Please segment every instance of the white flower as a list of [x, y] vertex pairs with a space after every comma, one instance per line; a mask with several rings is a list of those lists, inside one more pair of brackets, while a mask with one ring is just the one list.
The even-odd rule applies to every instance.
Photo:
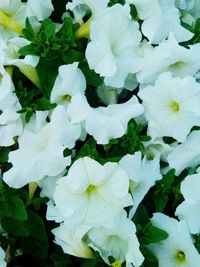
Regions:
[[138, 47], [141, 40], [141, 34], [139, 31], [139, 24], [131, 19], [130, 8], [127, 4], [124, 6], [117, 4], [112, 7], [106, 9], [104, 13], [92, 20], [90, 28], [90, 37], [91, 41], [86, 48], [86, 57], [90, 68], [95, 70], [95, 72], [105, 77], [104, 81], [106, 85], [119, 88], [124, 86], [125, 81], [129, 73], [135, 73], [142, 67], [138, 55]]
[[120, 160], [119, 164], [128, 174], [130, 181], [130, 189], [133, 199], [133, 206], [130, 211], [129, 216], [132, 219], [134, 215], [138, 207], [138, 206], [151, 187], [155, 184], [155, 181], [161, 179], [162, 177], [160, 173], [159, 159], [157, 158], [156, 158], [152, 160], [147, 160], [146, 157], [143, 160], [141, 152], [136, 152], [135, 154], [131, 155], [129, 154], [125, 156]]
[[15, 112], [21, 109], [21, 107], [17, 98], [14, 92], [15, 89], [11, 78], [8, 73], [3, 69], [5, 68], [1, 68], [0, 71], [0, 108], [1, 112], [0, 119], [0, 145], [3, 146], [9, 146], [15, 143], [13, 137], [21, 135], [23, 127], [22, 125], [22, 121], [19, 114]]
[[152, 244], [148, 247], [154, 252], [158, 259], [159, 263], [159, 267], [190, 267], [188, 266], [195, 267], [200, 267], [200, 256], [193, 244], [193, 241], [188, 228], [186, 222], [183, 220], [179, 222], [175, 219], [169, 217], [161, 213], [154, 213], [153, 217], [151, 221], [155, 226], [164, 230], [169, 234], [168, 238], [158, 243]]
[[189, 11], [192, 16], [196, 19], [198, 19], [200, 17], [199, 13], [200, 15], [200, 1], [199, 0], [195, 0], [195, 2], [193, 8]]
[[196, 44], [189, 46], [189, 49], [183, 47], [179, 45], [175, 38], [173, 34], [170, 34], [169, 38], [161, 43], [153, 49], [145, 46], [148, 44], [144, 44], [143, 46], [145, 50], [143, 53], [143, 68], [137, 74], [137, 78], [140, 83], [147, 84], [154, 82], [162, 72], [169, 71], [175, 76], [181, 76], [181, 77], [193, 75], [200, 69], [200, 44]]
[[181, 189], [180, 187], [181, 193], [182, 193], [185, 200], [177, 207], [175, 215], [176, 214], [180, 220], [185, 219], [189, 227], [191, 233], [194, 234], [199, 234], [200, 232], [200, 208], [199, 210], [200, 204], [200, 174], [194, 174], [186, 177], [184, 181], [181, 184]]
[[[134, 95], [130, 100], [125, 103], [121, 104], [112, 104], [106, 107], [91, 108], [87, 102], [86, 98], [82, 95], [78, 94], [72, 99], [72, 101], [68, 109], [68, 113], [70, 118], [73, 123], [84, 121], [85, 125], [86, 132], [94, 137], [98, 144], [107, 144], [111, 139], [118, 138], [124, 135], [127, 131], [127, 125], [129, 120], [142, 114], [143, 112], [143, 108], [141, 104], [139, 104], [138, 100]], [[79, 109], [76, 108], [79, 107]]]
[[[12, 25], [11, 28], [12, 29], [16, 30], [19, 34], [25, 24], [25, 21], [27, 17], [35, 22], [37, 20], [36, 24], [37, 23], [38, 25], [38, 21], [44, 20], [45, 18], [49, 17], [53, 10], [54, 9], [51, 0], [46, 0], [42, 2], [39, 0], [29, 0], [25, 3], [21, 2], [21, 0], [1, 0], [0, 7], [1, 12], [8, 16], [8, 21], [4, 21], [8, 28], [10, 28], [10, 25], [9, 24], [13, 23], [13, 27]], [[10, 17], [11, 21], [9, 21]]]
[[176, 8], [174, 0], [127, 0], [127, 2], [135, 5], [139, 16], [143, 20], [142, 29], [142, 33], [148, 38], [151, 43], [156, 44], [160, 43], [160, 41], [165, 40], [169, 35], [171, 31], [173, 33], [178, 42], [186, 41], [192, 38], [193, 34], [185, 28], [181, 26], [180, 19], [180, 11]]
[[160, 75], [156, 81], [154, 86], [148, 86], [141, 90], [138, 95], [143, 101], [143, 105], [145, 109], [145, 115], [148, 121], [148, 134], [153, 138], [168, 136], [172, 137], [181, 142], [184, 142], [192, 127], [200, 124], [200, 111], [199, 107], [200, 103], [200, 85], [196, 82], [194, 78], [189, 76], [182, 79], [178, 77], [173, 78], [171, 73], [167, 72]]
[[99, 99], [100, 97], [101, 102], [102, 102], [107, 105], [114, 104], [116, 104], [118, 99], [118, 95], [121, 93], [122, 89], [120, 88], [115, 88], [110, 86], [106, 86], [103, 82], [99, 87], [98, 85], [97, 92]]
[[118, 217], [107, 222], [105, 226], [100, 227], [96, 228], [93, 228], [88, 232], [89, 244], [93, 249], [99, 251], [101, 256], [106, 263], [109, 264], [109, 260], [108, 257], [111, 256], [123, 263], [125, 260], [127, 264], [131, 263], [136, 267], [140, 267], [144, 259], [139, 249], [139, 243], [135, 233], [136, 233], [136, 228], [134, 224], [131, 220], [127, 218], [127, 215], [125, 211], [122, 211]]
[[55, 191], [57, 180], [64, 176], [65, 171], [61, 172], [63, 173], [56, 175], [58, 176], [47, 176], [41, 180], [39, 181], [38, 182], [39, 187], [41, 188], [40, 195], [42, 197], [47, 197], [52, 200], [53, 200], [53, 196]]
[[96, 161], [87, 157], [76, 160], [70, 168], [68, 174], [57, 182], [57, 185], [54, 196], [54, 201], [62, 216], [70, 220], [72, 225], [78, 224], [78, 222], [93, 226], [103, 224], [101, 223], [112, 218], [119, 214], [124, 207], [132, 205], [132, 198], [128, 193], [129, 179], [125, 171], [115, 163], [108, 162], [103, 166]]
[[81, 227], [72, 231], [72, 230], [67, 227], [67, 223], [65, 224], [63, 223], [58, 227], [52, 230], [52, 232], [55, 236], [55, 243], [61, 246], [64, 252], [71, 255], [82, 258], [93, 258], [94, 256], [92, 251], [88, 246], [82, 239], [84, 235], [89, 229], [88, 227]]
[[52, 198], [47, 204], [47, 209], [46, 216], [47, 220], [52, 221], [56, 221], [54, 222], [59, 223], [64, 222], [65, 219], [61, 214], [59, 210], [55, 204]]
[[[62, 172], [70, 162], [70, 156], [66, 157], [63, 156], [63, 152], [65, 148], [73, 148], [74, 145], [80, 134], [80, 127], [76, 125], [72, 125], [68, 120], [66, 111], [61, 105], [55, 108], [52, 114], [50, 123], [46, 122], [42, 112], [37, 112], [34, 124], [34, 117], [31, 122], [28, 124], [18, 141], [20, 147], [16, 150], [9, 153], [9, 161], [14, 166], [4, 174], [3, 177], [4, 181], [10, 186], [15, 188], [19, 188], [30, 182], [40, 180], [46, 176], [55, 176]], [[41, 124], [39, 128], [37, 124]]]
[[178, 142], [174, 142], [171, 144], [170, 145], [164, 142], [162, 138], [157, 138], [153, 140], [151, 140], [148, 142], [143, 142], [143, 144], [145, 148], [145, 152], [147, 159], [154, 159], [156, 156], [156, 158], [160, 158], [162, 161], [167, 162], [167, 157], [169, 154], [169, 153], [173, 151], [176, 146], [177, 146]]
[[97, 16], [106, 8], [109, 1], [109, 0], [72, 0], [72, 2], [68, 2], [66, 6], [66, 9], [68, 9], [72, 11], [74, 15], [75, 19], [75, 20], [79, 20], [83, 18], [87, 12], [87, 11], [91, 10], [92, 11], [92, 15], [93, 17]]
[[192, 167], [197, 167], [200, 163], [200, 149], [199, 145], [200, 135], [200, 131], [192, 131], [190, 135], [189, 135], [184, 143], [177, 146], [168, 156], [168, 161], [170, 168], [174, 168], [176, 171], [176, 175], [178, 175], [186, 168]]
[[194, 6], [195, 4], [195, 0], [175, 0], [175, 4], [177, 8], [179, 8], [183, 10], [191, 10]]
[[83, 94], [85, 93], [86, 85], [86, 81], [84, 76], [82, 72], [78, 67], [78, 62], [76, 62], [72, 64], [64, 65], [60, 66], [58, 71], [58, 75], [56, 79], [52, 90], [50, 99], [52, 103], [61, 104], [68, 106], [71, 101], [71, 100], [76, 93], [80, 93]]
[[75, 21], [79, 21], [80, 20], [88, 13], [89, 9], [89, 8], [85, 2], [84, 0], [72, 0], [72, 1], [67, 3], [66, 6], [66, 10], [69, 10], [73, 13]]
[[13, 14], [20, 8], [21, 4], [21, 0], [1, 0], [0, 5], [0, 10], [2, 10], [7, 14], [13, 15], [11, 14]]
[[49, 17], [54, 9], [53, 4], [52, 6], [51, 0], [39, 1], [41, 0], [28, 0], [26, 4], [26, 16], [29, 17], [33, 16], [37, 18], [37, 20], [41, 21]]
[[5, 254], [4, 250], [0, 247], [0, 267], [6, 267], [7, 265], [5, 261]]

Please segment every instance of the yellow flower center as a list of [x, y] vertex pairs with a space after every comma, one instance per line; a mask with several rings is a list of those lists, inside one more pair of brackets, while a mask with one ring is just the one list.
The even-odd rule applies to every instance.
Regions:
[[119, 260], [115, 260], [111, 265], [113, 267], [121, 267], [121, 262]]
[[174, 102], [171, 102], [170, 107], [172, 108], [173, 112], [179, 112], [180, 108], [180, 106], [176, 101], [172, 101]]
[[183, 67], [185, 67], [183, 66], [187, 63], [180, 61], [179, 61], [175, 63], [169, 66], [169, 67], [172, 71], [175, 70], [181, 69]]
[[63, 96], [62, 97], [62, 101], [67, 102], [71, 102], [72, 97], [69, 95], [65, 95]]
[[185, 264], [186, 260], [185, 253], [182, 251], [177, 251], [176, 256], [175, 254], [175, 258], [178, 264]]
[[91, 184], [92, 185], [89, 185], [86, 191], [89, 195], [90, 194], [92, 193], [96, 190], [96, 186]]

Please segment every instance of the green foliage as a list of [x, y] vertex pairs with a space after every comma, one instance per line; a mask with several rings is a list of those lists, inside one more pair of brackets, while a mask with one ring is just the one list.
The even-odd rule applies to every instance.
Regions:
[[26, 226], [29, 234], [28, 236], [21, 239], [20, 242], [22, 248], [24, 252], [25, 253], [31, 256], [34, 255], [34, 257], [39, 258], [37, 259], [42, 259], [47, 257], [48, 247], [48, 239], [44, 224], [44, 223], [41, 217], [34, 212], [30, 210], [29, 212], [28, 210], [28, 219], [26, 222]]
[[144, 267], [148, 267], [152, 266], [156, 267], [157, 265], [157, 259], [153, 253], [148, 247], [149, 244], [156, 243], [160, 242], [168, 237], [168, 233], [163, 230], [159, 228], [154, 226], [150, 221], [148, 212], [146, 208], [143, 204], [140, 204], [140, 205], [135, 214], [133, 220], [135, 222], [137, 229], [137, 234], [140, 244], [140, 249], [145, 258], [145, 262], [141, 265]]
[[194, 237], [194, 244], [198, 252], [200, 253], [200, 235], [196, 235], [192, 236]]
[[140, 240], [142, 245], [143, 244], [147, 244], [156, 243], [161, 241], [167, 238], [168, 236], [167, 232], [163, 231], [165, 230], [159, 229], [159, 228], [152, 225], [152, 223], [148, 223], [143, 229], [143, 236]]
[[158, 181], [154, 192], [153, 199], [156, 207], [156, 211], [161, 212], [164, 210], [168, 202], [171, 192], [172, 185], [174, 181], [175, 177], [175, 171], [176, 170], [172, 169], [168, 171], [168, 173], [163, 176], [162, 180]]
[[180, 44], [186, 47], [188, 47], [190, 45], [197, 44], [195, 43], [200, 43], [200, 19], [199, 17], [196, 21], [194, 28], [189, 25], [188, 25], [184, 23], [182, 23], [184, 27], [188, 29], [189, 30], [194, 33], [194, 35], [192, 39], [188, 41], [184, 42], [183, 42]]
[[140, 19], [138, 15], [137, 10], [135, 6], [136, 5], [131, 4], [130, 6], [131, 10], [131, 15], [134, 20], [139, 21]]
[[81, 42], [75, 39], [75, 33], [79, 26], [78, 24], [74, 24], [72, 17], [66, 17], [62, 25], [58, 31], [54, 22], [49, 18], [42, 21], [40, 31], [34, 31], [33, 28], [28, 19], [26, 21], [26, 26], [23, 32], [24, 38], [28, 39], [32, 43], [20, 49], [19, 52], [22, 56], [31, 55], [36, 55], [40, 57], [39, 63], [36, 68], [38, 72], [41, 83], [42, 93], [48, 100], [57, 75], [59, 66], [63, 64], [68, 64], [72, 63], [76, 61], [81, 61], [84, 57], [84, 49]]
[[32, 87], [33, 88], [29, 87], [29, 89], [23, 85], [22, 81], [19, 81], [18, 86], [15, 87], [15, 91], [20, 103], [22, 107], [23, 108], [17, 112], [20, 113], [25, 113], [25, 121], [28, 122], [33, 114], [36, 110], [50, 110], [54, 108], [55, 106], [55, 104], [51, 104], [48, 99], [44, 97], [40, 89]]
[[0, 163], [3, 163], [8, 161], [8, 155], [10, 151], [7, 147], [0, 147]]
[[108, 4], [109, 8], [110, 7], [116, 4], [120, 4], [124, 5], [125, 4], [125, 0], [110, 0]]
[[116, 161], [120, 160], [124, 155], [128, 154], [132, 154], [137, 151], [141, 151], [143, 154], [144, 150], [144, 147], [143, 142], [149, 141], [150, 139], [148, 136], [144, 136], [142, 133], [144, 129], [144, 125], [140, 125], [135, 122], [136, 121], [132, 120], [128, 123], [128, 128], [126, 134], [120, 138], [111, 140], [109, 144], [104, 146], [105, 151], [106, 153], [105, 157], [107, 160], [116, 159]]
[[26, 209], [24, 203], [17, 194], [17, 192], [13, 191], [14, 190], [8, 188], [3, 185], [3, 182], [1, 182], [0, 189], [0, 217], [13, 218], [17, 220], [22, 221], [27, 219], [27, 214]]
[[125, 135], [120, 138], [111, 140], [109, 144], [103, 146], [101, 145], [97, 145], [95, 140], [91, 137], [86, 141], [84, 141], [84, 143], [82, 147], [78, 150], [76, 156], [74, 160], [75, 160], [81, 157], [87, 156], [96, 160], [103, 164], [109, 161], [113, 162], [117, 162], [125, 155], [129, 153], [132, 154], [137, 151], [144, 151], [144, 147], [142, 142], [150, 140], [149, 139], [149, 138], [145, 136], [141, 135], [144, 128], [145, 127], [141, 125], [137, 125], [135, 121], [131, 120], [128, 125], [127, 133]]

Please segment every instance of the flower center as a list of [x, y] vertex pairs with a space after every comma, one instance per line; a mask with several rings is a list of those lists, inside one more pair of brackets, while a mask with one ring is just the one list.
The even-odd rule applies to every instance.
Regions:
[[182, 61], [179, 61], [175, 63], [170, 65], [169, 67], [173, 72], [173, 70], [177, 70], [183, 68], [184, 67], [186, 63]]
[[181, 109], [180, 108], [179, 104], [175, 101], [173, 101], [172, 103], [171, 101], [170, 107], [172, 108], [173, 112], [177, 112]]
[[119, 260], [115, 260], [111, 265], [113, 267], [121, 267], [121, 262]]
[[89, 185], [86, 191], [89, 195], [90, 194], [92, 193], [96, 190], [96, 186], [94, 185]]
[[70, 95], [64, 95], [63, 97], [62, 95], [62, 100], [63, 102], [67, 102], [70, 103], [72, 98]]
[[176, 256], [175, 254], [175, 258], [178, 264], [185, 264], [186, 260], [185, 253], [182, 251], [177, 251]]

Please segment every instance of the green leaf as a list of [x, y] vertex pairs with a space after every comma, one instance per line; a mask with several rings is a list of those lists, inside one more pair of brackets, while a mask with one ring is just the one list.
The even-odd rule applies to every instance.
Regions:
[[74, 39], [74, 30], [73, 19], [70, 17], [66, 17], [64, 20], [64, 22], [62, 26], [58, 32], [57, 35], [60, 36], [67, 38], [65, 39], [67, 40], [65, 41]]
[[37, 106], [37, 110], [43, 110], [41, 111], [50, 110], [54, 108], [55, 108], [56, 104], [54, 104], [50, 103], [50, 101], [44, 97], [39, 99], [38, 99], [34, 102], [36, 103], [38, 107]]
[[135, 214], [133, 220], [136, 225], [138, 224], [142, 225], [146, 225], [149, 221], [149, 217], [147, 211], [147, 210], [143, 204], [140, 204], [139, 208], [137, 209]]
[[0, 162], [7, 162], [8, 160], [8, 155], [10, 151], [7, 147], [0, 147]]
[[36, 197], [38, 198], [34, 198], [31, 203], [37, 211], [38, 210], [39, 210], [42, 204], [47, 202], [49, 200], [48, 197]]
[[[145, 258], [146, 261], [150, 262], [154, 262], [154, 265], [157, 260], [156, 256], [155, 256], [151, 250], [147, 248], [147, 246], [142, 245], [140, 248], [140, 249], [142, 253]], [[155, 265], [153, 266], [155, 267]]]
[[8, 200], [7, 201], [9, 209], [10, 215], [10, 217], [20, 220], [26, 220], [27, 218], [27, 214], [25, 206], [23, 201], [16, 195], [14, 196], [8, 196]]
[[100, 86], [103, 82], [102, 78], [98, 75], [92, 70], [91, 70], [86, 62], [83, 63], [85, 64], [80, 64], [80, 66], [79, 66], [83, 73], [86, 79], [88, 85], [90, 85], [96, 87]]
[[24, 253], [31, 255], [33, 255], [38, 259], [43, 259], [47, 257], [48, 253], [48, 239], [43, 220], [42, 219], [39, 215], [32, 211], [28, 211], [28, 214], [27, 227], [29, 231], [29, 235], [27, 238], [23, 238], [21, 241], [21, 245]]
[[48, 99], [50, 98], [51, 91], [53, 87], [54, 83], [58, 73], [58, 69], [61, 64], [62, 64], [59, 58], [54, 59], [56, 60], [51, 60], [49, 61], [44, 58], [40, 58], [40, 60], [36, 68], [38, 72], [42, 87], [42, 91], [45, 97]]
[[28, 220], [29, 226], [28, 226], [30, 234], [30, 235], [37, 239], [41, 241], [45, 241], [45, 243], [48, 239], [45, 228], [43, 221], [39, 215], [32, 211], [29, 211], [28, 214]]
[[156, 207], [156, 211], [160, 212], [164, 212], [163, 211], [165, 208], [169, 199], [169, 197], [171, 190], [172, 185], [174, 181], [175, 175], [175, 169], [171, 169], [163, 176], [162, 180], [161, 180], [157, 182], [155, 190], [153, 194], [153, 199]]
[[41, 32], [44, 33], [45, 37], [46, 40], [51, 41], [55, 38], [56, 27], [54, 23], [53, 23], [51, 19], [48, 18], [46, 19], [43, 21], [42, 20], [41, 28]]
[[19, 49], [18, 53], [23, 56], [30, 55], [34, 55], [38, 56], [39, 54], [39, 52], [36, 47], [31, 44], [29, 45], [27, 45]]
[[26, 24], [25, 30], [24, 28], [22, 32], [23, 34], [26, 38], [27, 39], [31, 41], [33, 41], [35, 38], [35, 33], [33, 28], [28, 18], [26, 18], [26, 22], [25, 26]]
[[10, 212], [8, 203], [6, 202], [4, 198], [2, 199], [0, 199], [0, 214], [1, 218], [3, 216], [10, 216], [11, 214], [11, 212]]
[[156, 243], [166, 239], [168, 237], [168, 233], [165, 231], [157, 227], [153, 226], [153, 224], [152, 223], [148, 223], [145, 227], [143, 231], [144, 236], [143, 237], [141, 240], [142, 243], [145, 244]]
[[29, 235], [29, 232], [26, 226], [24, 221], [15, 219], [10, 217], [3, 217], [1, 220], [1, 225], [4, 230], [9, 234], [11, 235], [25, 237]]

